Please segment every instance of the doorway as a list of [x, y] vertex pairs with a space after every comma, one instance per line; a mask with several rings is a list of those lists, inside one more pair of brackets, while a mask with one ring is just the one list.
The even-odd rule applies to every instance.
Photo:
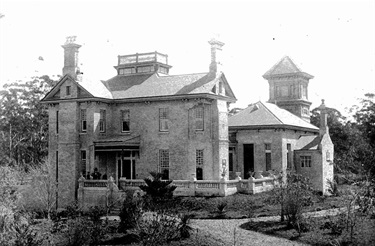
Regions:
[[140, 151], [127, 150], [126, 151], [122, 151], [122, 152], [117, 154], [116, 158], [117, 166], [117, 177], [118, 179], [122, 178], [131, 179], [135, 179], [136, 177], [136, 159], [138, 158], [139, 152]]
[[243, 161], [244, 167], [244, 178], [247, 179], [250, 177], [250, 172], [254, 172], [254, 144], [245, 144], [243, 145], [244, 155], [244, 163]]

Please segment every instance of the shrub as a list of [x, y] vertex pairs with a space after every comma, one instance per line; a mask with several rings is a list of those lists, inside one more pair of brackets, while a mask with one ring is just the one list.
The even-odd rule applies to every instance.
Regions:
[[301, 175], [292, 173], [287, 175], [287, 181], [274, 189], [273, 194], [270, 198], [269, 202], [280, 204], [281, 208], [281, 218], [282, 222], [286, 217], [287, 224], [291, 227], [296, 229], [300, 233], [308, 228], [306, 224], [303, 219], [302, 208], [311, 204], [312, 203], [311, 196], [313, 195], [311, 187], [307, 178]]
[[222, 201], [218, 203], [217, 206], [217, 213], [216, 218], [224, 218], [226, 217], [226, 213], [225, 208], [227, 207], [227, 203], [224, 201]]
[[336, 181], [337, 180], [330, 181], [332, 180], [327, 179], [328, 188], [328, 192], [333, 196], [340, 196], [340, 193], [338, 189], [338, 185]]
[[137, 231], [139, 236], [140, 242], [144, 245], [152, 246], [153, 245], [163, 245], [168, 243], [172, 241], [181, 239], [181, 238], [190, 236], [190, 226], [188, 226], [189, 216], [183, 217], [184, 221], [181, 220], [181, 217], [167, 214], [165, 213], [149, 212], [143, 214], [137, 226]]
[[120, 217], [121, 221], [119, 226], [119, 230], [120, 232], [124, 232], [128, 229], [134, 228], [137, 225], [138, 221], [142, 214], [144, 204], [142, 198], [138, 198], [129, 196], [129, 198], [125, 199], [123, 203], [122, 209], [120, 213]]
[[174, 181], [170, 180], [166, 181], [167, 180], [162, 180], [163, 174], [159, 173], [152, 172], [150, 173], [151, 177], [149, 178], [144, 179], [146, 185], [141, 185], [140, 188], [142, 190], [149, 196], [150, 196], [153, 201], [156, 202], [167, 200], [173, 197], [173, 192], [177, 187], [170, 184]]

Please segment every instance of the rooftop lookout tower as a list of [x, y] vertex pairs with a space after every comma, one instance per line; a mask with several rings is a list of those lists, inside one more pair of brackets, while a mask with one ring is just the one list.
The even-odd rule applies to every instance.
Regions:
[[126, 55], [118, 56], [118, 65], [114, 67], [117, 71], [117, 74], [126, 76], [127, 75], [143, 74], [154, 73], [156, 72], [162, 74], [167, 75], [169, 74], [169, 70], [172, 66], [168, 65], [168, 55], [162, 54], [155, 51], [150, 53], [138, 53], [130, 55]]

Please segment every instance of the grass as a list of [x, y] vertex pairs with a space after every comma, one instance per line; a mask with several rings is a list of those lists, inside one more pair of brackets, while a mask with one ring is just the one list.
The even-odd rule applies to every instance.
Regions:
[[309, 230], [307, 232], [303, 232], [300, 237], [296, 230], [287, 226], [286, 222], [275, 221], [257, 222], [250, 221], [240, 226], [243, 229], [257, 231], [265, 234], [284, 238], [301, 242], [312, 245], [322, 246], [335, 245], [375, 245], [375, 236], [373, 232], [375, 231], [375, 219], [366, 219], [364, 218], [358, 221], [355, 230], [354, 238], [352, 242], [350, 241], [349, 232], [345, 229], [340, 233], [332, 233], [331, 229], [324, 226], [332, 221], [337, 220], [339, 216], [329, 216], [325, 217], [321, 217], [307, 218]]

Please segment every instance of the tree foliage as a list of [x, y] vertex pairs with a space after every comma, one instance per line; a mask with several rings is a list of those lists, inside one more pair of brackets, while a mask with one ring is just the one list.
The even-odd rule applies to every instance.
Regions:
[[[352, 121], [341, 115], [341, 114], [338, 110], [331, 108], [327, 108], [328, 114], [328, 123], [330, 135], [335, 147], [335, 170], [338, 172], [364, 173], [372, 175], [375, 175], [375, 167], [373, 163], [375, 163], [375, 94], [367, 93], [364, 98], [360, 99], [359, 104], [352, 107], [350, 111]], [[315, 108], [312, 112], [311, 123], [319, 127], [320, 123], [320, 113], [319, 108]]]
[[30, 80], [25, 82], [19, 81], [12, 83], [5, 84], [2, 91], [0, 91], [0, 165], [10, 164], [22, 166], [26, 169], [32, 163], [39, 164], [47, 154], [48, 132], [48, 115], [45, 105], [38, 103], [57, 82], [46, 76], [40, 77], [34, 77]]

